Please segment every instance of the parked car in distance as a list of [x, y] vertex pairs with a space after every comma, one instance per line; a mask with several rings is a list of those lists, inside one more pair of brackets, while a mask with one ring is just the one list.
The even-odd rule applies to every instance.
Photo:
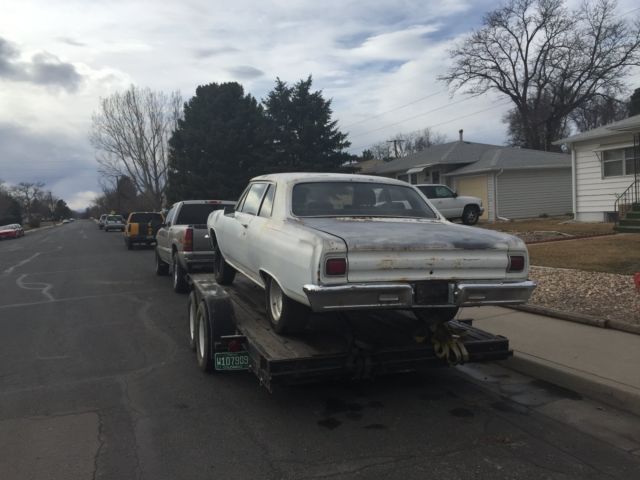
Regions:
[[63, 224], [67, 224], [71, 222], [70, 221], [69, 219], [63, 219], [61, 223]]
[[120, 215], [107, 215], [103, 228], [105, 232], [113, 230], [119, 230], [124, 232], [125, 227], [124, 218]]
[[308, 311], [329, 312], [352, 310], [402, 309], [413, 311], [418, 318], [430, 323], [440, 323], [454, 319], [459, 307], [468, 306], [518, 304], [526, 302], [536, 285], [528, 279], [529, 262], [527, 248], [521, 239], [507, 234], [448, 223], [412, 185], [393, 179], [360, 175], [292, 173], [268, 175], [254, 178], [242, 194], [233, 212], [216, 211], [210, 215], [207, 225], [214, 247], [214, 272], [218, 284], [230, 285], [238, 271], [265, 290], [267, 315], [276, 333], [295, 332], [305, 328]]
[[441, 214], [446, 218], [450, 220], [461, 219], [464, 224], [469, 225], [473, 225], [477, 223], [480, 217], [484, 212], [484, 207], [480, 198], [471, 196], [461, 196], [447, 186], [439, 184], [417, 184], [416, 186], [430, 201]]
[[213, 253], [206, 225], [210, 213], [219, 209], [230, 208], [235, 205], [235, 201], [209, 200], [190, 200], [174, 203], [166, 216], [165, 224], [156, 233], [156, 252], [155, 257], [156, 271], [158, 275], [172, 274], [173, 288], [175, 292], [186, 292], [188, 288], [186, 281], [186, 274], [196, 269], [213, 268]]
[[124, 242], [128, 249], [132, 249], [134, 244], [156, 245], [156, 233], [165, 220], [160, 212], [132, 212], [128, 217], [124, 232]]
[[0, 226], [0, 239], [19, 238], [24, 236], [24, 232], [23, 227], [19, 224], [7, 224], [9, 225]]
[[103, 214], [99, 217], [98, 224], [99, 229], [103, 229], [104, 227], [105, 221], [108, 215], [107, 214]]

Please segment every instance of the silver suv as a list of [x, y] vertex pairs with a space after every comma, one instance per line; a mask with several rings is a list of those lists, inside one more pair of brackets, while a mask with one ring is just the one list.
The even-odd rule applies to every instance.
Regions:
[[461, 219], [464, 224], [469, 225], [473, 225], [477, 223], [480, 217], [484, 213], [484, 209], [481, 198], [469, 196], [461, 196], [447, 186], [439, 184], [419, 184], [414, 186], [418, 188], [430, 201], [441, 214], [450, 220], [457, 219]]
[[120, 215], [107, 215], [104, 224], [104, 231], [107, 232], [111, 230], [119, 230], [124, 232], [125, 228], [125, 223], [123, 217]]

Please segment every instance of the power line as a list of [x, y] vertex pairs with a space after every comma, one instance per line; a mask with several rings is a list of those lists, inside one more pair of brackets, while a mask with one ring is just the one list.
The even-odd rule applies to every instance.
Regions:
[[366, 122], [379, 117], [388, 113], [390, 113], [415, 104], [438, 95], [447, 91], [447, 88], [421, 98], [412, 101], [408, 103], [391, 109], [372, 116], [370, 116], [365, 119], [358, 121], [352, 123], [341, 127], [343, 129], [349, 128], [356, 125]]
[[351, 138], [356, 138], [367, 134], [386, 129], [388, 128], [429, 114], [469, 100], [476, 97], [480, 96], [482, 94], [476, 94], [448, 104], [440, 106], [422, 113], [409, 117], [394, 123], [356, 134], [351, 136]]
[[[445, 121], [430, 125], [424, 128], [432, 128], [443, 125], [455, 122], [475, 115], [501, 107], [508, 105], [511, 102], [508, 98], [490, 107], [483, 109]], [[366, 147], [370, 145], [369, 143], [356, 147], [352, 147], [353, 149], [358, 150]]]

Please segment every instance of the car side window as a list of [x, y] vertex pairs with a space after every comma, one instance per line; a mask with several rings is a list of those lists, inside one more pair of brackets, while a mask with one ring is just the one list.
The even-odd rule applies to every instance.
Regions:
[[434, 187], [426, 186], [421, 186], [419, 187], [418, 187], [425, 196], [430, 199], [435, 197]]
[[273, 202], [275, 190], [275, 185], [271, 184], [268, 184], [266, 193], [262, 202], [259, 213], [259, 216], [264, 217], [271, 217], [272, 213]]
[[435, 186], [436, 193], [436, 197], [439, 198], [453, 198], [453, 192], [448, 188], [444, 186], [437, 186], [436, 188]]
[[267, 183], [255, 183], [251, 185], [251, 186], [241, 207], [241, 212], [252, 215], [256, 215], [259, 209], [262, 198], [267, 186]]
[[242, 211], [242, 208], [247, 195], [251, 187], [251, 185], [249, 185], [242, 193], [237, 202], [234, 210], [239, 212]]

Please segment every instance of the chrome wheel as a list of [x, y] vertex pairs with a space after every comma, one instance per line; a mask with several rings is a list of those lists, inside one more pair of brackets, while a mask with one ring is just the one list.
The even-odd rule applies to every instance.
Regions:
[[269, 293], [269, 305], [271, 312], [271, 316], [275, 322], [279, 322], [281, 318], [283, 305], [283, 293], [277, 282], [271, 278], [270, 282]]
[[172, 261], [173, 282], [174, 288], [178, 285], [179, 278], [179, 274], [178, 270], [177, 261], [176, 255], [174, 255]]

